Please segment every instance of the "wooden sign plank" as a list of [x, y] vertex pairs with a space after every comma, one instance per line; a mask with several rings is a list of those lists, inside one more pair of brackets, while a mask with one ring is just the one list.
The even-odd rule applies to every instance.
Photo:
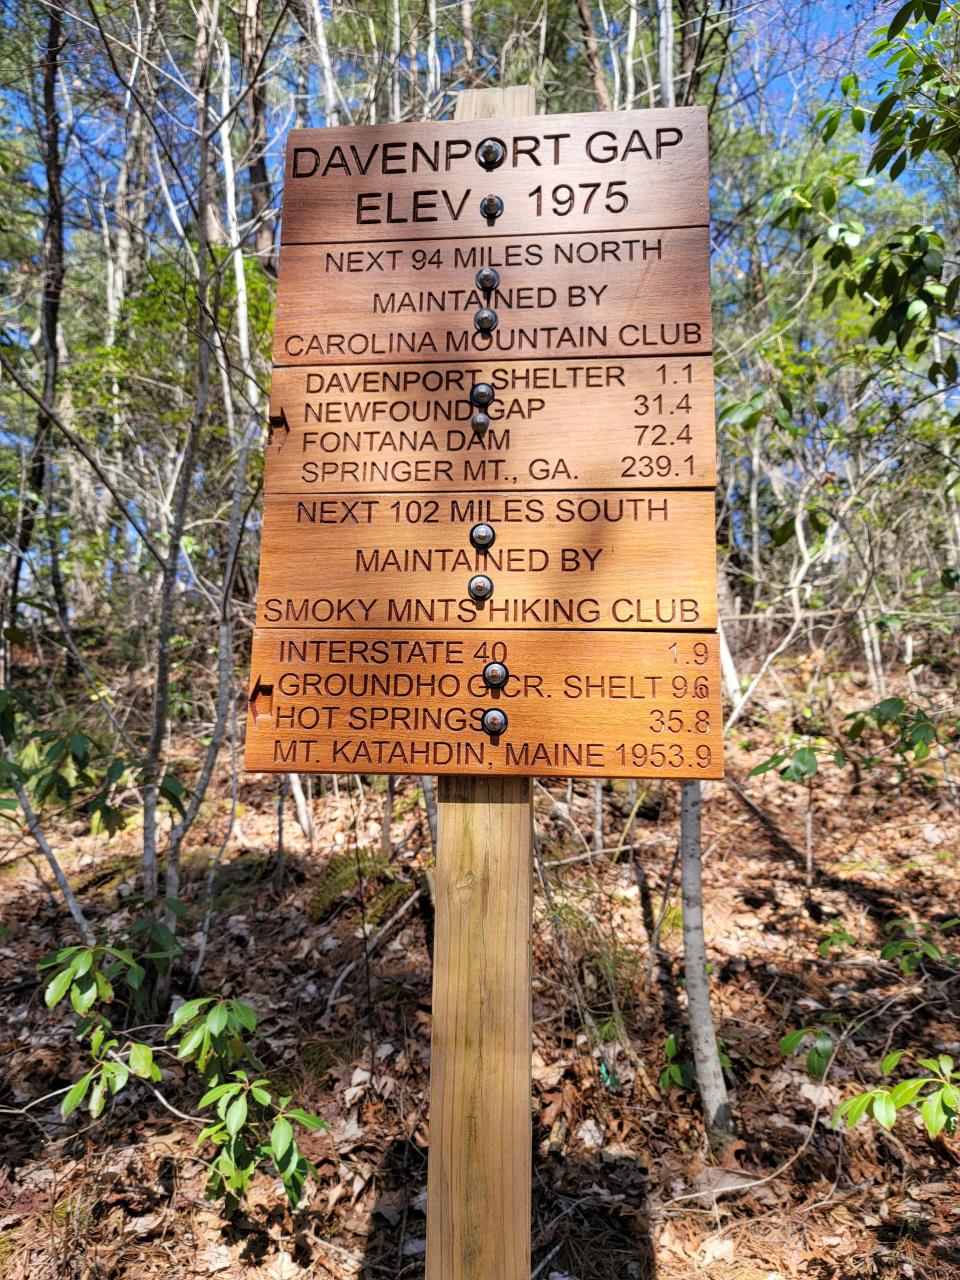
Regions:
[[[711, 351], [710, 292], [697, 284], [709, 277], [709, 238], [706, 227], [599, 236], [562, 235], [496, 242], [495, 249], [487, 239], [452, 242], [426, 248], [375, 243], [366, 248], [346, 246], [285, 246], [282, 252], [274, 340], [275, 365], [394, 361], [460, 361], [507, 357], [548, 359], [591, 356], [703, 354]], [[487, 298], [474, 281], [478, 266], [499, 263], [500, 285]], [[486, 304], [496, 311], [500, 321], [492, 334], [475, 331], [472, 316]]]
[[[445, 493], [439, 490], [429, 495], [296, 496], [266, 495], [260, 557], [270, 568], [258, 597], [257, 622], [259, 626], [412, 627], [423, 629], [452, 626], [545, 629], [711, 629], [717, 625], [713, 493], [708, 491], [580, 491], [569, 493]], [[496, 529], [496, 543], [485, 552], [470, 545], [471, 526], [485, 521]], [[494, 595], [479, 603], [468, 596], [468, 582], [476, 574], [487, 574], [494, 584]]]
[[[716, 481], [713, 370], [709, 356], [641, 359], [492, 364], [351, 366], [274, 370], [271, 398], [272, 433], [266, 452], [264, 486], [266, 493], [398, 492], [439, 488], [472, 489], [597, 487], [640, 484], [646, 487], [712, 487]], [[484, 437], [471, 430], [470, 387], [486, 380], [498, 395], [487, 411], [493, 425]]]
[[[282, 227], [283, 245], [391, 239], [428, 240], [566, 231], [583, 232], [708, 224], [706, 108], [532, 117], [506, 120], [445, 123], [429, 122], [290, 131], [287, 144]], [[506, 160], [493, 171], [484, 170], [475, 153], [479, 143], [490, 136], [503, 141]], [[492, 223], [481, 213], [481, 200], [490, 192], [504, 200], [504, 216]]]
[[[716, 661], [715, 485], [705, 110], [680, 110], [295, 131], [289, 136], [265, 494], [248, 767], [284, 770], [694, 777], [720, 776], [720, 708]], [[338, 639], [410, 645], [392, 682], [367, 694], [351, 688], [346, 712], [328, 702], [342, 668], [323, 673], [328, 656], [295, 657]], [[617, 693], [624, 658], [630, 678], [667, 679], [681, 643], [698, 644], [709, 672], [688, 697], [700, 703], [689, 742], [684, 715], [657, 718], [660, 684], [641, 697]], [[521, 663], [504, 690], [490, 692], [480, 679], [477, 653], [498, 644]], [[462, 675], [443, 638], [469, 648], [478, 667], [456, 696], [404, 681]], [[472, 432], [470, 388], [483, 380], [496, 389], [485, 435]], [[494, 741], [477, 726], [491, 702], [509, 709], [510, 731]], [[477, 146], [488, 137], [503, 143], [503, 162], [487, 172]], [[471, 527], [489, 523], [497, 538], [485, 552], [470, 544]], [[484, 305], [497, 312], [492, 333], [477, 333], [473, 314]], [[489, 599], [473, 600], [467, 583], [479, 573], [493, 582]], [[362, 643], [347, 662], [350, 677], [366, 675]], [[481, 266], [500, 273], [489, 294], [474, 279]], [[503, 214], [487, 217], [480, 200], [496, 195]], [[595, 694], [571, 696], [578, 670]]]
[[[439, 773], [558, 776], [714, 778], [722, 776], [722, 727], [718, 641], [715, 635], [690, 633], [568, 633], [549, 644], [531, 631], [398, 633], [388, 637], [380, 630], [344, 631], [258, 628], [254, 636], [245, 767], [263, 771]], [[494, 705], [507, 713], [508, 727], [498, 738], [490, 738], [479, 726], [483, 712]], [[503, 689], [487, 689], [481, 672], [488, 661], [504, 662], [511, 674]]]

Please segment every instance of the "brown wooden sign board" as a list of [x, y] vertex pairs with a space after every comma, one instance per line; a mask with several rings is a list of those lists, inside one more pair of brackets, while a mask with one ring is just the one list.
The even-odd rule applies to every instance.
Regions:
[[[260, 584], [257, 625], [410, 628], [425, 632], [440, 627], [524, 629], [713, 629], [717, 623], [713, 493], [706, 491], [610, 491], [597, 491], [376, 495], [266, 495], [261, 555], [270, 566], [269, 582]], [[495, 545], [477, 551], [469, 542], [470, 527], [485, 521], [498, 531]], [[467, 586], [474, 574], [487, 574], [494, 584], [493, 596], [481, 602], [470, 598]]]
[[[710, 294], [694, 283], [708, 278], [709, 240], [706, 227], [595, 236], [547, 236], [501, 243], [494, 252], [483, 238], [446, 243], [432, 250], [437, 262], [419, 271], [413, 264], [428, 250], [381, 241], [359, 252], [340, 246], [287, 246], [282, 250], [274, 343], [275, 364], [323, 364], [332, 360], [395, 361], [461, 361], [486, 357], [546, 358], [693, 355], [711, 351]], [[487, 295], [475, 285], [477, 268], [499, 262], [500, 285]], [[496, 310], [500, 322], [490, 334], [476, 331], [472, 322], [475, 312], [486, 304]], [[388, 268], [372, 270], [367, 260], [386, 258]], [[514, 248], [517, 266], [503, 265]]]
[[[288, 140], [259, 588], [246, 751], [247, 768], [263, 770], [709, 778], [722, 772], [713, 488], [716, 472], [710, 317], [706, 112], [695, 109], [293, 131]], [[486, 433], [473, 433], [471, 388], [484, 381], [495, 389]], [[483, 680], [484, 652], [510, 669], [506, 686], [488, 690]], [[493, 738], [478, 723], [490, 706], [507, 712], [508, 728]], [[503, 163], [485, 170], [477, 147], [491, 137], [502, 144]], [[492, 579], [493, 595], [477, 603], [467, 589], [476, 573]], [[477, 523], [492, 525], [496, 542], [484, 551], [470, 544]], [[472, 317], [484, 305], [497, 311], [493, 332], [478, 332]], [[500, 281], [485, 293], [474, 278], [481, 267], [495, 267]], [[480, 206], [491, 195], [503, 203], [495, 219]]]
[[[673, 110], [574, 114], [491, 121], [444, 123], [431, 122], [292, 131], [288, 134], [281, 244], [357, 244], [384, 239], [432, 241], [481, 237], [489, 241], [554, 232], [598, 232], [704, 226], [709, 222], [707, 191], [707, 110], [696, 107]], [[504, 142], [505, 162], [486, 172], [475, 155], [479, 144], [490, 137]], [[479, 208], [486, 194], [498, 194], [504, 202], [504, 214], [492, 225]]]
[[[397, 365], [279, 368], [274, 371], [270, 415], [280, 424], [272, 433], [266, 452], [264, 486], [266, 493], [397, 493], [421, 490], [486, 490], [633, 487], [713, 486], [716, 478], [713, 372], [710, 356], [672, 357], [656, 360], [629, 359]], [[470, 388], [483, 380], [494, 387], [498, 398], [487, 408], [492, 428], [482, 437], [471, 430]]]
[[[279, 629], [258, 631], [253, 647], [251, 709], [254, 731], [248, 738], [246, 765], [250, 769], [465, 774], [517, 773], [546, 776], [722, 777], [722, 725], [719, 709], [719, 662], [716, 636], [696, 633], [566, 634], [560, 644], [545, 645], [542, 637], [529, 631], [430, 632], [428, 636], [404, 632]], [[486, 689], [480, 672], [486, 661], [503, 661], [513, 674], [502, 689]], [[507, 713], [508, 731], [492, 739], [480, 729], [480, 716], [491, 705]]]

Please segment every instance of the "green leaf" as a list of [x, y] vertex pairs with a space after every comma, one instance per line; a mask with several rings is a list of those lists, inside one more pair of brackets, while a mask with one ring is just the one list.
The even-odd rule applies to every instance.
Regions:
[[87, 1014], [97, 998], [98, 990], [97, 982], [92, 974], [86, 974], [72, 984], [70, 991], [71, 1003], [75, 1011], [80, 1015]]
[[940, 1069], [944, 1076], [949, 1078], [952, 1074], [954, 1067], [954, 1061], [953, 1057], [947, 1054], [939, 1054], [938, 1059]]
[[894, 16], [887, 29], [887, 40], [891, 41], [903, 31], [913, 16], [915, 7], [914, 0], [908, 0], [908, 2], [901, 7]]
[[189, 1031], [180, 1044], [177, 1053], [178, 1060], [190, 1057], [200, 1046], [206, 1032], [206, 1025], [201, 1023]]
[[97, 1118], [103, 1111], [105, 1100], [107, 1082], [102, 1073], [94, 1085], [90, 1098], [88, 1109], [90, 1114], [93, 1118]]
[[185, 1023], [191, 1020], [203, 1009], [214, 1000], [214, 997], [204, 997], [188, 1001], [177, 1008], [173, 1015], [171, 1028], [167, 1035], [171, 1035]]
[[37, 967], [40, 970], [57, 966], [67, 959], [81, 950], [81, 946], [71, 946], [69, 947], [60, 949], [54, 953], [46, 957], [39, 962]]
[[895, 1050], [885, 1055], [881, 1064], [881, 1073], [886, 1076], [893, 1071], [899, 1063], [905, 1051], [903, 1050]]
[[239, 1001], [232, 1001], [232, 1011], [239, 1023], [248, 1031], [253, 1032], [256, 1027], [256, 1015], [253, 1009], [248, 1005]]
[[128, 1058], [130, 1070], [137, 1076], [143, 1078], [151, 1078], [153, 1065], [153, 1055], [151, 1047], [143, 1043], [136, 1042], [131, 1045]]
[[209, 1029], [212, 1035], [218, 1035], [223, 1032], [227, 1025], [228, 1017], [228, 1010], [226, 1004], [221, 1003], [216, 1005], [208, 1012], [206, 1020]]
[[944, 1127], [948, 1117], [943, 1105], [942, 1091], [938, 1090], [925, 1098], [920, 1107], [921, 1115], [925, 1126], [930, 1137], [936, 1137]]
[[889, 1091], [876, 1091], [872, 1101], [872, 1113], [876, 1121], [887, 1130], [891, 1130], [896, 1120], [897, 1110]]
[[61, 1113], [65, 1117], [71, 1114], [80, 1104], [84, 1100], [94, 1074], [91, 1070], [83, 1076], [68, 1090], [61, 1105]]
[[785, 761], [787, 757], [786, 753], [778, 753], [751, 769], [748, 776], [759, 776], [777, 767]]
[[902, 698], [892, 697], [883, 700], [872, 710], [878, 725], [882, 726], [901, 715], [905, 709], [905, 704]]
[[788, 1033], [781, 1039], [779, 1048], [782, 1056], [786, 1057], [793, 1053], [801, 1044], [809, 1032], [809, 1028], [800, 1028]]
[[248, 1106], [246, 1096], [242, 1095], [234, 1101], [226, 1112], [225, 1121], [227, 1130], [231, 1137], [235, 1137], [246, 1121], [248, 1112]]
[[174, 775], [166, 774], [162, 779], [158, 790], [160, 795], [166, 799], [176, 810], [181, 817], [185, 816], [185, 808], [182, 802], [185, 791], [183, 784]]
[[115, 1094], [126, 1085], [130, 1077], [130, 1072], [125, 1063], [117, 1062], [104, 1063], [103, 1072], [109, 1084], [111, 1092]]
[[44, 994], [44, 1001], [48, 1008], [53, 1008], [63, 997], [70, 987], [73, 980], [73, 972], [71, 968], [66, 968], [56, 975], [46, 988]]
[[320, 1117], [299, 1108], [295, 1108], [288, 1111], [287, 1115], [308, 1129], [313, 1130], [324, 1129], [329, 1128], [328, 1122]]
[[293, 1127], [285, 1116], [279, 1116], [272, 1127], [270, 1144], [278, 1169], [282, 1169], [285, 1165], [293, 1143]]
[[892, 1087], [890, 1091], [894, 1104], [898, 1110], [910, 1105], [915, 1099], [927, 1082], [924, 1078], [911, 1078], [900, 1082]]
[[198, 1105], [200, 1107], [205, 1107], [216, 1101], [221, 1097], [227, 1094], [236, 1093], [241, 1087], [240, 1085], [232, 1082], [227, 1082], [215, 1086], [206, 1092], [200, 1099]]
[[851, 1104], [847, 1117], [848, 1126], [852, 1128], [862, 1119], [869, 1107], [873, 1098], [872, 1090], [856, 1096], [851, 1100]]

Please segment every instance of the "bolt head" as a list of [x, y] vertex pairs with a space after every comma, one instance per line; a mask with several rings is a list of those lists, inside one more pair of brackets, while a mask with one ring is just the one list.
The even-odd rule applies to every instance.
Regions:
[[488, 415], [483, 412], [476, 412], [471, 419], [471, 423], [474, 433], [478, 436], [483, 436], [490, 427], [491, 421]]
[[501, 216], [504, 210], [504, 203], [501, 197], [494, 195], [487, 195], [482, 200], [480, 206], [480, 211], [483, 217], [489, 220], [494, 220]]
[[490, 292], [496, 289], [500, 283], [500, 276], [498, 271], [491, 267], [482, 267], [476, 274], [475, 280], [478, 288], [485, 292]]
[[496, 396], [492, 385], [484, 382], [478, 382], [473, 385], [470, 391], [469, 397], [470, 401], [475, 407], [483, 409], [490, 405]]
[[481, 332], [486, 333], [492, 332], [498, 325], [498, 317], [497, 312], [490, 308], [482, 308], [475, 313], [474, 322], [476, 329]]
[[505, 713], [498, 708], [491, 708], [484, 712], [481, 722], [484, 731], [493, 737], [498, 736], [506, 731], [508, 724], [508, 719]]
[[483, 679], [488, 687], [497, 689], [503, 687], [509, 678], [509, 672], [505, 664], [498, 662], [489, 662], [483, 669], [482, 673]]
[[479, 550], [485, 550], [492, 546], [496, 539], [496, 531], [490, 524], [482, 522], [473, 526], [470, 533], [470, 540], [473, 547]]
[[473, 600], [479, 602], [485, 601], [492, 596], [494, 589], [493, 581], [486, 574], [478, 574], [471, 577], [467, 585], [468, 593]]
[[506, 158], [506, 148], [500, 140], [495, 138], [487, 138], [480, 142], [476, 149], [476, 158], [483, 168], [489, 171], [501, 166]]

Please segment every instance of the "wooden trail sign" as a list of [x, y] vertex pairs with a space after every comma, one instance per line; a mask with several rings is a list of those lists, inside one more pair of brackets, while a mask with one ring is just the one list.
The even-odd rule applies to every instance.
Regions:
[[[272, 732], [248, 740], [246, 763], [250, 769], [466, 774], [521, 773], [543, 776], [585, 775], [606, 778], [627, 770], [658, 776], [721, 776], [722, 722], [714, 713], [720, 681], [717, 637], [700, 633], [645, 632], [633, 638], [630, 661], [623, 661], [623, 638], [611, 632], [566, 634], [562, 650], [531, 631], [517, 631], [504, 640], [502, 631], [431, 632], [426, 636], [363, 630], [334, 633], [260, 629], [254, 642], [253, 665], [260, 678], [250, 697], [254, 726], [265, 720]], [[514, 739], [506, 732], [495, 741], [482, 731], [481, 717], [489, 707], [500, 707], [510, 718], [517, 703], [536, 705], [537, 738]], [[501, 688], [488, 688], [480, 673], [486, 662], [508, 660], [513, 672]]]
[[[707, 778], [722, 774], [720, 691], [716, 657], [715, 446], [707, 198], [706, 112], [690, 109], [292, 131], [288, 138], [259, 587], [246, 752], [248, 767], [264, 770], [354, 771]], [[693, 644], [706, 657], [695, 684], [685, 666]], [[377, 667], [367, 657], [381, 641], [391, 656]], [[572, 688], [606, 690], [581, 699]]]
[[454, 122], [292, 132], [288, 144], [258, 607], [251, 671], [246, 765], [255, 769], [440, 774], [426, 1280], [523, 1280], [530, 1275], [530, 1124], [532, 775], [718, 777], [722, 774], [713, 487], [716, 482], [708, 264], [706, 113], [702, 109], [537, 117], [532, 89], [462, 92]]
[[[264, 487], [267, 494], [362, 493], [374, 494], [440, 490], [468, 491], [551, 490], [573, 484], [587, 490], [639, 485], [647, 489], [689, 486], [711, 488], [716, 480], [713, 374], [711, 360], [670, 356], [663, 359], [463, 362], [455, 364], [344, 365], [274, 369], [270, 415], [277, 424], [266, 449]], [[487, 411], [492, 426], [482, 437], [471, 429], [470, 387], [486, 379], [497, 395]]]

